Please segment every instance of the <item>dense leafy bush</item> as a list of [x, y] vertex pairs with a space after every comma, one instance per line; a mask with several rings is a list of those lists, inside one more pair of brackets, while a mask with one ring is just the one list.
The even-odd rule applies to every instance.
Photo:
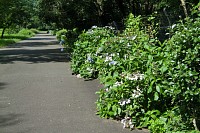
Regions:
[[29, 37], [34, 36], [36, 34], [31, 30], [27, 29], [23, 29], [19, 31], [18, 34], [21, 35]]
[[56, 34], [58, 30], [54, 29], [55, 30], [48, 30], [47, 32], [51, 34], [52, 35], [56, 35]]
[[104, 43], [109, 37], [114, 36], [114, 35], [113, 31], [111, 27], [99, 28], [95, 26], [94, 27], [86, 32], [84, 32], [77, 38], [79, 38], [78, 41], [75, 42], [75, 48], [72, 55], [72, 63], [71, 67], [74, 73], [77, 74], [81, 74], [81, 76], [85, 78], [89, 78], [93, 77], [93, 78], [97, 76], [96, 63], [98, 51], [100, 50], [99, 47], [101, 44], [105, 44]]
[[58, 41], [61, 41], [62, 36], [66, 36], [64, 35], [68, 32], [67, 31], [66, 29], [63, 29], [56, 32], [56, 37]]
[[154, 133], [176, 132], [181, 131], [185, 132], [191, 130], [199, 128], [200, 108], [200, 82], [199, 78], [200, 58], [199, 52], [200, 48], [200, 23], [199, 18], [193, 19], [187, 19], [183, 22], [173, 25], [171, 29], [174, 34], [171, 38], [163, 43], [161, 43], [156, 39], [149, 36], [141, 27], [141, 18], [130, 15], [128, 20], [127, 18], [126, 28], [123, 33], [117, 36], [114, 36], [113, 32], [104, 28], [97, 28], [87, 31], [80, 35], [75, 47], [72, 60], [72, 70], [77, 74], [81, 74], [81, 76], [85, 78], [92, 77], [98, 77], [104, 85], [104, 88], [97, 92], [100, 98], [96, 101], [98, 113], [101, 117], [119, 119], [124, 125], [124, 127], [132, 128], [137, 127], [147, 127]]
[[162, 67], [166, 70], [164, 74], [167, 75], [164, 84], [166, 87], [165, 93], [166, 97], [170, 97], [172, 106], [178, 107], [182, 119], [182, 123], [187, 127], [192, 127], [195, 120], [200, 126], [199, 120], [200, 122], [200, 111], [199, 113], [200, 107], [200, 81], [199, 77], [200, 73], [200, 30], [200, 18], [194, 19], [196, 20], [191, 19], [187, 19], [185, 23], [180, 23], [174, 26], [174, 34], [170, 40], [165, 42], [165, 46], [163, 50], [167, 59], [163, 63]]
[[79, 33], [77, 29], [72, 29], [74, 30], [67, 30], [67, 34], [66, 32], [65, 36], [63, 36], [62, 41], [63, 39], [65, 43], [64, 44], [65, 47], [69, 53], [72, 53], [75, 46], [74, 44], [77, 40], [79, 35]]
[[[159, 43], [156, 39], [151, 39], [145, 32], [140, 29], [140, 17], [134, 18], [131, 14], [128, 21], [127, 27], [122, 35], [111, 39], [107, 41], [103, 53], [104, 53], [103, 58], [99, 57], [99, 69], [101, 74], [100, 79], [103, 84], [105, 84], [105, 88], [101, 89], [98, 93], [100, 97], [97, 102], [98, 114], [103, 117], [111, 117], [119, 119], [122, 119], [125, 127], [141, 126], [141, 119], [148, 110], [152, 109], [161, 108], [157, 106], [158, 94], [154, 91], [148, 93], [149, 85], [149, 81], [145, 81], [150, 77], [146, 77], [146, 73], [153, 60], [153, 57], [155, 55], [161, 50], [160, 47], [155, 46]], [[154, 58], [162, 58], [158, 56]], [[154, 101], [154, 104], [149, 103]]]
[[32, 32], [36, 34], [39, 33], [39, 30], [35, 29], [30, 29]]
[[79, 32], [78, 33], [77, 29], [69, 30], [64, 29], [62, 30], [61, 30], [56, 33], [56, 36], [58, 40], [59, 42], [60, 40], [60, 44], [64, 46], [68, 53], [72, 53], [72, 52], [74, 48], [74, 42], [76, 42], [78, 38]]

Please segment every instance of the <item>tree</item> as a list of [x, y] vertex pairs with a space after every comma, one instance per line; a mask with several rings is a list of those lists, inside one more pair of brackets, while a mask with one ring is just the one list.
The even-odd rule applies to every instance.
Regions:
[[[115, 22], [119, 25], [123, 26], [124, 19], [132, 12], [135, 16], [141, 15], [144, 19], [151, 15], [155, 12], [158, 12], [159, 16], [158, 19], [162, 19], [165, 24], [166, 17], [163, 12], [164, 8], [165, 10], [170, 17], [168, 18], [174, 22], [178, 20], [180, 15], [182, 16], [184, 14], [183, 9], [181, 6], [181, 2], [186, 0], [173, 1], [175, 0], [80, 0], [38, 0], [39, 2], [40, 18], [47, 23], [55, 23], [58, 29], [64, 28], [71, 29], [75, 28], [84, 29], [90, 28], [92, 25], [103, 26], [107, 25], [110, 23]], [[188, 12], [189, 5], [193, 4], [197, 4], [197, 0], [187, 0], [185, 6]]]
[[1, 38], [3, 38], [5, 31], [8, 28], [12, 25], [19, 25], [23, 26], [27, 24], [27, 22], [31, 16], [30, 15], [30, 9], [28, 5], [26, 0], [0, 0], [0, 13], [1, 11], [0, 18], [0, 27], [3, 28], [2, 35], [1, 33]]

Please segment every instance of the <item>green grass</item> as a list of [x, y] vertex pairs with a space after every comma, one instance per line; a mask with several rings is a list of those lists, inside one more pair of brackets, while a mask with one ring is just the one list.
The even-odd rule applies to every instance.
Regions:
[[13, 39], [0, 39], [0, 47], [4, 47], [9, 45], [10, 44], [16, 43], [17, 41]]
[[28, 38], [31, 36], [27, 36], [15, 34], [5, 34], [3, 39], [0, 39], [0, 47], [4, 47], [15, 43]]
[[[2, 39], [0, 39], [0, 47], [6, 47], [7, 46], [15, 43], [28, 38], [34, 36], [35, 32], [34, 34], [31, 30], [31, 33], [30, 30], [27, 30], [28, 31], [26, 35], [26, 30], [27, 29], [23, 29], [23, 32], [19, 33], [21, 32], [14, 34], [10, 34], [6, 33], [4, 34], [4, 38]], [[0, 36], [2, 32], [2, 29], [0, 29]]]

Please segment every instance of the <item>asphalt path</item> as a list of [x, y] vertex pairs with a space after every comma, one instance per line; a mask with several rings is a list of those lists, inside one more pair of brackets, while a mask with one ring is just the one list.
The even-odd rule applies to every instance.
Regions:
[[98, 97], [95, 93], [100, 87], [98, 80], [86, 81], [77, 78], [71, 74], [70, 66], [70, 62], [66, 53], [60, 51], [61, 46], [57, 42], [55, 37], [44, 33], [41, 33], [36, 35], [36, 36], [5, 48], [0, 48], [0, 133], [142, 133], [147, 131], [136, 130], [132, 131], [126, 129], [122, 129], [123, 125], [117, 121], [99, 118], [96, 114], [96, 107], [95, 102]]

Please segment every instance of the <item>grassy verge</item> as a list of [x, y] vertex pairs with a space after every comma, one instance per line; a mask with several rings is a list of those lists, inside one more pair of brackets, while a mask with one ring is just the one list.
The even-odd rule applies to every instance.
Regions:
[[[22, 30], [15, 34], [10, 34], [6, 33], [4, 34], [4, 38], [2, 39], [0, 39], [0, 47], [5, 47], [9, 45], [13, 44], [22, 40], [26, 39], [35, 35], [35, 33], [38, 33], [33, 31], [34, 30], [22, 29]], [[0, 29], [0, 33], [1, 35], [1, 31]]]

